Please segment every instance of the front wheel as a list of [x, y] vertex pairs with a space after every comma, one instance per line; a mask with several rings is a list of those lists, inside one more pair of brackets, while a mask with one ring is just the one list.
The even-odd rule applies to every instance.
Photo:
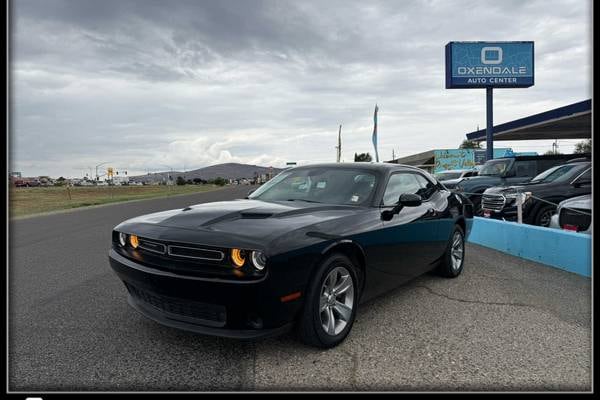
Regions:
[[539, 211], [537, 212], [536, 217], [534, 222], [536, 226], [549, 227], [551, 218], [556, 211], [556, 207], [552, 205], [546, 205], [541, 207]]
[[450, 278], [456, 278], [462, 271], [464, 263], [465, 251], [465, 244], [464, 231], [459, 225], [455, 225], [454, 229], [438, 270], [441, 275]]
[[355, 318], [358, 301], [359, 289], [357, 268], [353, 261], [345, 255], [336, 253], [329, 256], [321, 262], [308, 288], [303, 311], [299, 323], [298, 333], [303, 342], [310, 345], [323, 348], [330, 348], [336, 346], [344, 340], [350, 331]]

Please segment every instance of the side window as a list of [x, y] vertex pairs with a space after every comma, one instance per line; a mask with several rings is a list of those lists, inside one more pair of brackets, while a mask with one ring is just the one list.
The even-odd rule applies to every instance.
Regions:
[[586, 182], [591, 182], [592, 179], [591, 174], [591, 169], [589, 169], [577, 178], [575, 182], [583, 183]]
[[416, 193], [416, 194], [420, 195], [423, 200], [429, 199], [436, 191], [436, 187], [433, 183], [423, 176], [419, 174], [414, 174], [419, 184], [420, 188]]
[[537, 175], [536, 164], [535, 159], [530, 161], [515, 161], [515, 171], [517, 177], [533, 177]]
[[420, 189], [421, 191], [421, 186], [417, 180], [415, 174], [411, 173], [397, 173], [390, 176], [383, 198], [383, 205], [387, 206], [396, 205], [398, 202], [399, 196], [404, 193], [408, 193], [417, 194]]

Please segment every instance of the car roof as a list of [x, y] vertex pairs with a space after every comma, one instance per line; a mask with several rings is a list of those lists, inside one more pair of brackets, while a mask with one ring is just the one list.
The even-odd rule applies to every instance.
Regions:
[[438, 171], [438, 173], [453, 172], [469, 172], [477, 170], [474, 168], [470, 168], [472, 169], [460, 169], [446, 170]]
[[418, 167], [403, 164], [387, 163], [365, 162], [345, 162], [343, 163], [327, 163], [309, 164], [291, 168], [296, 170], [296, 169], [321, 168], [349, 168], [383, 172], [398, 170], [417, 170], [422, 172], [426, 172]]

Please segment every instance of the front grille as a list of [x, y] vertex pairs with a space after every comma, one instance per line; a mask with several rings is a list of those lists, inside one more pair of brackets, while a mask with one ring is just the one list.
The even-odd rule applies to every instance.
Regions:
[[139, 248], [148, 251], [160, 254], [164, 254], [166, 251], [166, 247], [164, 244], [146, 240], [147, 239], [140, 238], [139, 241]]
[[145, 291], [131, 285], [132, 284], [125, 283], [128, 291], [135, 299], [160, 310], [172, 319], [180, 319], [176, 316], [184, 317], [185, 320], [197, 320], [194, 321], [206, 325], [221, 327], [225, 325], [226, 319], [226, 310], [224, 306], [204, 303], [193, 301], [186, 301], [163, 296]]
[[[559, 215], [559, 224], [562, 228], [565, 225], [572, 225], [577, 226], [577, 231], [584, 231], [588, 229], [590, 225], [591, 221], [591, 216], [579, 213], [570, 209], [562, 208]], [[578, 210], [589, 214], [591, 210], [583, 209], [573, 209]]]
[[502, 211], [505, 205], [506, 200], [504, 196], [500, 195], [484, 194], [482, 197], [482, 209], [497, 211]]
[[222, 251], [190, 247], [185, 246], [169, 245], [168, 248], [168, 254], [171, 256], [181, 257], [193, 259], [205, 260], [220, 261], [224, 259], [225, 255]]

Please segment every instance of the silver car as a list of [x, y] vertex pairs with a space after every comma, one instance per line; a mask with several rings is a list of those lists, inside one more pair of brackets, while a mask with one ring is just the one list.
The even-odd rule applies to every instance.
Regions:
[[582, 233], [591, 234], [592, 230], [591, 218], [592, 212], [592, 201], [591, 194], [578, 196], [560, 202], [557, 208], [557, 212], [551, 218], [549, 227], [552, 228], [572, 230]]
[[465, 169], [447, 170], [441, 171], [434, 173], [435, 178], [445, 186], [449, 189], [453, 188], [464, 178], [473, 176], [477, 176], [478, 172], [478, 168], [477, 167], [470, 169]]

